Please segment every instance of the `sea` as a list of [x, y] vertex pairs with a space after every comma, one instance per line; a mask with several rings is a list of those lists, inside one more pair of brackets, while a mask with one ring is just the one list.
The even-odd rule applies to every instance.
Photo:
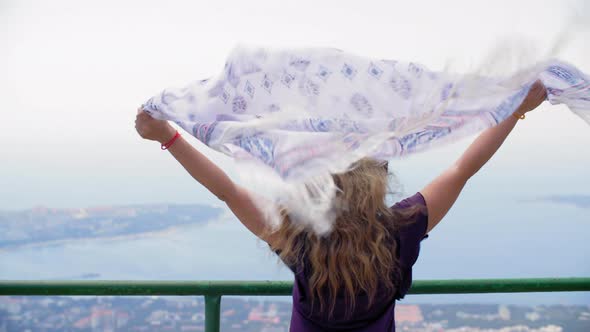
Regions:
[[[25, 280], [52, 279], [157, 280], [292, 280], [292, 274], [262, 242], [249, 232], [228, 210], [220, 216], [204, 223], [170, 229], [163, 232], [125, 238], [72, 241], [52, 245], [8, 250], [0, 253], [0, 279], [21, 279]], [[496, 197], [496, 204], [487, 204], [484, 195], [462, 198], [441, 223], [422, 242], [420, 256], [413, 270], [414, 280], [433, 279], [557, 277], [590, 277], [590, 225], [586, 209], [571, 205], [532, 200], [522, 200]], [[590, 304], [590, 293], [563, 293], [478, 294], [468, 295], [409, 295], [401, 301], [416, 303], [494, 303], [517, 304]]]

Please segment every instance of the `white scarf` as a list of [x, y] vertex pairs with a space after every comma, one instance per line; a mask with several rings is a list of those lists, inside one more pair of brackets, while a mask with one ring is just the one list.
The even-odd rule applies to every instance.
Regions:
[[[509, 77], [488, 77], [431, 71], [419, 63], [369, 58], [331, 48], [270, 49], [238, 46], [231, 53], [220, 76], [192, 82], [182, 89], [172, 88], [166, 89], [143, 104], [142, 109], [155, 118], [172, 121], [210, 147], [233, 157], [252, 178], [257, 175], [266, 181], [269, 195], [283, 202], [297, 200], [303, 204], [302, 219], [330, 218], [327, 213], [334, 188], [327, 175], [345, 170], [352, 162], [366, 156], [384, 159], [399, 157], [462, 138], [498, 124], [513, 113], [524, 99], [535, 80], [540, 79], [547, 89], [548, 101], [552, 104], [564, 104], [590, 124], [590, 78], [573, 66], [558, 60], [551, 60], [523, 70]], [[323, 192], [325, 200], [314, 209], [309, 209], [312, 199], [301, 186], [303, 182], [312, 183]], [[315, 228], [321, 232], [329, 229], [329, 224]]]

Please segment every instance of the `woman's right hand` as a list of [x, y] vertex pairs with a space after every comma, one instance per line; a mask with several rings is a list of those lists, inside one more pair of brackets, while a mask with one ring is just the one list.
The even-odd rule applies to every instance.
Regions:
[[176, 131], [167, 121], [163, 120], [159, 120], [154, 118], [144, 111], [143, 112], [140, 106], [137, 113], [135, 123], [135, 127], [138, 133], [141, 137], [145, 139], [157, 141], [163, 144], [168, 141], [174, 136]]

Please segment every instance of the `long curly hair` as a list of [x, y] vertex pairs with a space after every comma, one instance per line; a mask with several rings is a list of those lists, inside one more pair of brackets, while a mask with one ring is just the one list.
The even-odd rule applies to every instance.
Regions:
[[271, 246], [285, 263], [295, 266], [302, 266], [305, 258], [312, 269], [309, 277], [310, 295], [312, 307], [319, 301], [321, 313], [328, 309], [329, 316], [333, 315], [337, 294], [344, 292], [347, 305], [346, 312], [352, 312], [355, 306], [355, 296], [362, 292], [367, 293], [370, 307], [374, 300], [380, 284], [387, 292], [395, 293], [397, 280], [401, 277], [396, 255], [397, 243], [393, 238], [397, 227], [406, 224], [410, 214], [415, 212], [413, 208], [406, 211], [391, 210], [385, 203], [386, 194], [391, 192], [389, 185], [389, 174], [386, 163], [369, 158], [363, 158], [352, 164], [347, 172], [331, 175], [338, 189], [334, 205], [338, 213], [331, 232], [320, 236], [303, 223], [292, 221], [287, 210], [281, 207], [280, 214], [282, 221], [280, 225], [273, 233], [274, 240]]

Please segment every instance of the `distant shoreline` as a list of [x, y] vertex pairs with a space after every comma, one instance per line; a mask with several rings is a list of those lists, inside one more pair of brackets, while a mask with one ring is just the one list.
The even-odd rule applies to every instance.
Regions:
[[188, 224], [173, 226], [160, 230], [131, 234], [99, 237], [91, 237], [71, 238], [56, 240], [37, 242], [19, 245], [8, 246], [0, 248], [0, 254], [6, 253], [22, 249], [33, 249], [46, 247], [61, 246], [69, 244], [75, 244], [84, 241], [101, 241], [108, 242], [126, 240], [133, 240], [169, 234], [173, 233], [181, 229], [198, 226], [204, 226], [200, 223], [198, 224]]

